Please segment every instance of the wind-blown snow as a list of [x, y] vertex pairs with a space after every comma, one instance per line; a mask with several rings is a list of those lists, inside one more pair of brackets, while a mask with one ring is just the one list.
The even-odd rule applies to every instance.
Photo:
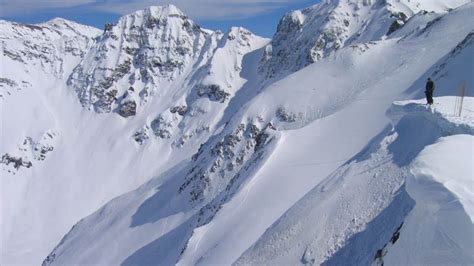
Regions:
[[[474, 257], [471, 252], [474, 245], [473, 207], [473, 186], [474, 170], [472, 162], [474, 157], [473, 116], [474, 98], [466, 98], [464, 113], [460, 118], [452, 114], [455, 101], [454, 97], [438, 98], [434, 114], [426, 114], [426, 117], [431, 117], [432, 121], [436, 121], [441, 125], [453, 124], [448, 131], [459, 130], [458, 134], [464, 132], [470, 134], [461, 134], [444, 137], [423, 149], [410, 165], [410, 174], [407, 179], [406, 191], [416, 202], [414, 208], [406, 218], [404, 227], [401, 232], [400, 242], [392, 246], [383, 260], [390, 265], [453, 264], [466, 265], [474, 263]], [[416, 101], [397, 103], [397, 105], [406, 107], [408, 114], [415, 112], [419, 114], [426, 113]], [[413, 106], [418, 106], [418, 111], [414, 110]]]
[[451, 131], [468, 134], [470, 135], [458, 135], [442, 138], [434, 144], [425, 148], [412, 163], [412, 167], [411, 172], [415, 178], [410, 181], [418, 183], [422, 187], [424, 182], [433, 183], [440, 183], [444, 188], [452, 193], [459, 201], [472, 221], [473, 220], [474, 208], [474, 188], [472, 182], [474, 175], [474, 167], [471, 162], [474, 157], [474, 144], [472, 135], [474, 135], [474, 103], [473, 98], [469, 97], [464, 99], [461, 115], [459, 117], [455, 106], [460, 97], [440, 97], [434, 106], [432, 113], [427, 113], [425, 106], [422, 105], [424, 101], [408, 101], [396, 102], [391, 111], [392, 115], [401, 115], [406, 113], [420, 115], [424, 114], [426, 118], [437, 122], [438, 124], [452, 127]]
[[472, 183], [474, 170], [471, 160], [474, 156], [473, 152], [474, 138], [470, 135], [461, 135], [444, 138], [440, 140], [437, 144], [428, 147], [422, 151], [413, 164], [412, 174], [420, 179], [424, 177], [431, 177], [433, 181], [441, 184], [458, 198], [460, 203], [473, 222], [474, 220], [474, 192]]
[[472, 182], [474, 176], [472, 166], [474, 137], [470, 135], [456, 135], [442, 138], [436, 143], [425, 148], [419, 155], [412, 164], [411, 170], [413, 177], [408, 177], [406, 189], [409, 194], [416, 202], [414, 209], [406, 218], [405, 225], [401, 233], [400, 242], [393, 246], [384, 258], [387, 265], [415, 265], [424, 264], [467, 265], [474, 263], [474, 257], [471, 252], [474, 244], [474, 228], [472, 222], [473, 209], [472, 200], [473, 187]]

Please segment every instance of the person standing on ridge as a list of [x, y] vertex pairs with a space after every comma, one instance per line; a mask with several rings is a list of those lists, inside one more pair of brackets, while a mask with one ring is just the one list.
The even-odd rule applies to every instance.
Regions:
[[425, 92], [427, 103], [428, 105], [432, 105], [433, 103], [433, 94], [435, 86], [433, 80], [432, 82], [431, 78], [428, 78], [426, 85]]

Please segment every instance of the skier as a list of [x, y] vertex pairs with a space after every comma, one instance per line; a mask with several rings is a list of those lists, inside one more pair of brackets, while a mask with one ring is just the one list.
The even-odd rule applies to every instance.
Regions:
[[426, 85], [425, 92], [427, 103], [428, 105], [432, 105], [433, 103], [433, 94], [435, 86], [433, 80], [432, 82], [431, 78], [428, 78]]

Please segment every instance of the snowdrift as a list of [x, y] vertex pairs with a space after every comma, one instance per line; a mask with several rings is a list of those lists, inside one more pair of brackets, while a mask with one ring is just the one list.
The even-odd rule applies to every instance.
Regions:
[[[437, 104], [432, 108], [425, 105], [424, 100], [396, 102], [388, 112], [394, 124], [393, 129], [378, 136], [359, 154], [342, 166], [317, 186], [287, 212], [248, 250], [243, 254], [236, 264], [249, 264], [270, 263], [283, 264], [310, 263], [330, 265], [338, 265], [348, 261], [358, 265], [367, 265], [385, 262], [390, 265], [409, 265], [433, 263], [454, 264], [471, 264], [474, 258], [469, 251], [473, 246], [473, 225], [470, 219], [472, 212], [472, 187], [469, 183], [473, 176], [472, 166], [473, 146], [473, 114], [474, 98], [466, 98], [464, 112], [461, 118], [453, 115], [456, 97], [436, 97]], [[382, 256], [377, 258], [378, 250]]]

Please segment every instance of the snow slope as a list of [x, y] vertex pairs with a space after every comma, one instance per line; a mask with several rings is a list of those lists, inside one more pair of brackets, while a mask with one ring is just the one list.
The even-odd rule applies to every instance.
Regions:
[[[395, 99], [418, 97], [428, 76], [433, 76], [441, 94], [456, 95], [460, 79], [471, 85], [473, 78], [465, 68], [472, 64], [462, 56], [472, 54], [472, 20], [473, 4], [468, 4], [453, 11], [441, 14], [421, 13], [413, 17], [409, 30], [374, 42], [349, 45], [285, 78], [262, 88], [255, 97], [241, 97], [242, 108], [238, 109], [231, 102], [228, 107], [238, 111], [217, 128], [213, 136], [201, 146], [191, 159], [178, 167], [160, 175], [136, 190], [113, 200], [93, 214], [80, 221], [63, 239], [45, 260], [46, 264], [91, 263], [132, 265], [151, 263], [205, 264], [258, 263], [341, 263], [350, 259], [362, 263], [372, 263], [375, 253], [387, 243], [416, 204], [404, 188], [407, 166], [421, 150], [441, 136], [444, 131], [429, 131], [439, 125], [419, 118], [406, 120], [400, 129], [391, 130], [391, 120], [384, 115]], [[406, 138], [397, 138], [397, 132], [410, 129], [409, 137], [413, 137], [414, 124], [426, 125], [425, 135], [414, 138], [421, 143], [406, 151]], [[450, 73], [438, 76], [439, 67]], [[370, 245], [361, 248], [361, 244], [370, 241]]]
[[468, 164], [473, 157], [473, 137], [469, 135], [462, 135], [445, 138], [441, 140], [435, 145], [424, 150], [414, 163], [412, 172], [416, 176], [418, 176], [421, 181], [423, 176], [431, 176], [434, 181], [440, 183], [456, 197], [472, 221], [474, 216], [473, 196], [472, 176], [473, 178], [473, 166]]
[[[0, 37], [2, 41], [2, 52], [0, 60], [0, 91], [1, 140], [0, 151], [1, 157], [1, 188], [2, 194], [1, 211], [2, 215], [1, 224], [1, 260], [2, 264], [15, 261], [24, 263], [38, 260], [42, 255], [31, 254], [44, 254], [57, 239], [69, 225], [63, 226], [53, 214], [57, 212], [71, 223], [82, 215], [68, 215], [72, 212], [68, 204], [60, 206], [63, 201], [58, 201], [51, 195], [68, 194], [67, 184], [61, 181], [61, 176], [67, 176], [71, 166], [66, 160], [62, 166], [59, 155], [64, 155], [58, 147], [63, 141], [63, 132], [59, 130], [58, 119], [62, 118], [67, 130], [74, 131], [75, 125], [70, 123], [73, 115], [68, 110], [75, 110], [78, 115], [81, 111], [68, 99], [66, 90], [57, 90], [58, 81], [66, 78], [92, 44], [100, 31], [96, 29], [61, 19], [54, 19], [45, 23], [36, 25], [27, 25], [4, 21], [0, 21]], [[69, 162], [75, 161], [74, 153], [78, 143], [73, 141], [65, 145], [69, 152]], [[48, 163], [45, 172], [40, 171]], [[52, 107], [51, 102], [57, 104]], [[52, 223], [56, 225], [49, 228]]]
[[[56, 19], [45, 24], [31, 25], [2, 22], [0, 29], [4, 51], [1, 61], [1, 76], [6, 85], [1, 103], [1, 187], [2, 191], [1, 218], [1, 263], [10, 265], [39, 264], [77, 221], [93, 212], [113, 198], [136, 188], [155, 176], [159, 175], [187, 160], [212, 133], [230, 101], [247, 82], [250, 75], [240, 74], [244, 64], [251, 64], [259, 54], [258, 49], [267, 43], [266, 39], [255, 36], [243, 28], [232, 28], [226, 34], [201, 29], [196, 25], [195, 30], [208, 37], [206, 47], [200, 50], [196, 40], [192, 40], [190, 49], [196, 41], [194, 60], [187, 67], [190, 74], [173, 83], [168, 90], [155, 84], [147, 84], [157, 97], [150, 97], [146, 110], [126, 119], [114, 113], [98, 114], [81, 107], [76, 88], [72, 84], [77, 72], [86, 64], [88, 73], [94, 73], [99, 81], [108, 66], [96, 65], [116, 57], [127, 57], [125, 45], [141, 44], [124, 41], [122, 49], [111, 49], [108, 55], [101, 59], [96, 52], [109, 44], [110, 33], [106, 31], [96, 38], [102, 31], [60, 19]], [[188, 20], [174, 15], [182, 12], [172, 6], [154, 7], [126, 16], [119, 21], [125, 25], [119, 36], [126, 38], [135, 23], [143, 27], [142, 39], [150, 38], [151, 45], [170, 44], [158, 41], [162, 36], [151, 35], [162, 31], [158, 26], [147, 32], [146, 21], [142, 24], [131, 18], [143, 17], [146, 12], [170, 14], [172, 18], [164, 17], [160, 22], [174, 26], [176, 21]], [[215, 90], [198, 94], [198, 84], [216, 84], [222, 87], [227, 99], [222, 102], [213, 99]], [[171, 32], [170, 38], [185, 38], [179, 27], [177, 32]], [[130, 86], [117, 86], [126, 91]], [[17, 88], [15, 84], [27, 84]]]
[[473, 191], [472, 178], [474, 177], [472, 165], [474, 139], [472, 135], [455, 135], [439, 139], [436, 143], [425, 148], [419, 155], [412, 164], [411, 171], [413, 175], [408, 178], [406, 189], [409, 194], [416, 202], [414, 209], [406, 218], [405, 226], [401, 231], [402, 236], [399, 243], [391, 248], [383, 260], [388, 264], [395, 265], [438, 264], [449, 264], [468, 265], [474, 263], [474, 257], [471, 251], [474, 244], [474, 234], [472, 220], [472, 195]]
[[[468, 184], [472, 174], [472, 114], [473, 98], [466, 99], [466, 112], [460, 119], [450, 114], [455, 102], [455, 97], [438, 98], [440, 108], [433, 112], [425, 107], [421, 101], [397, 103], [390, 112], [395, 128], [383, 131], [359, 154], [340, 167], [314, 188], [272, 225], [256, 243], [240, 257], [236, 264], [258, 264], [262, 263], [291, 264], [300, 263], [338, 265], [349, 261], [360, 266], [381, 263], [374, 259], [378, 249], [385, 255], [383, 259], [388, 265], [412, 265], [438, 263], [447, 264], [472, 263], [472, 225], [463, 202], [472, 200], [468, 192], [459, 196], [446, 184], [439, 183], [440, 178], [444, 180], [450, 176], [450, 182]], [[460, 142], [466, 146], [458, 152], [466, 156], [452, 156], [448, 153], [431, 153], [430, 150], [438, 148], [452, 151]], [[440, 167], [431, 173], [438, 176], [438, 181], [426, 177], [432, 167]], [[432, 157], [439, 158], [426, 164], [427, 151]], [[455, 144], [443, 145], [448, 139], [460, 141]], [[440, 136], [450, 136], [431, 146], [425, 147], [436, 142]], [[454, 171], [462, 175], [453, 177]], [[400, 240], [394, 238], [398, 232]], [[403, 180], [408, 177], [406, 186]]]

